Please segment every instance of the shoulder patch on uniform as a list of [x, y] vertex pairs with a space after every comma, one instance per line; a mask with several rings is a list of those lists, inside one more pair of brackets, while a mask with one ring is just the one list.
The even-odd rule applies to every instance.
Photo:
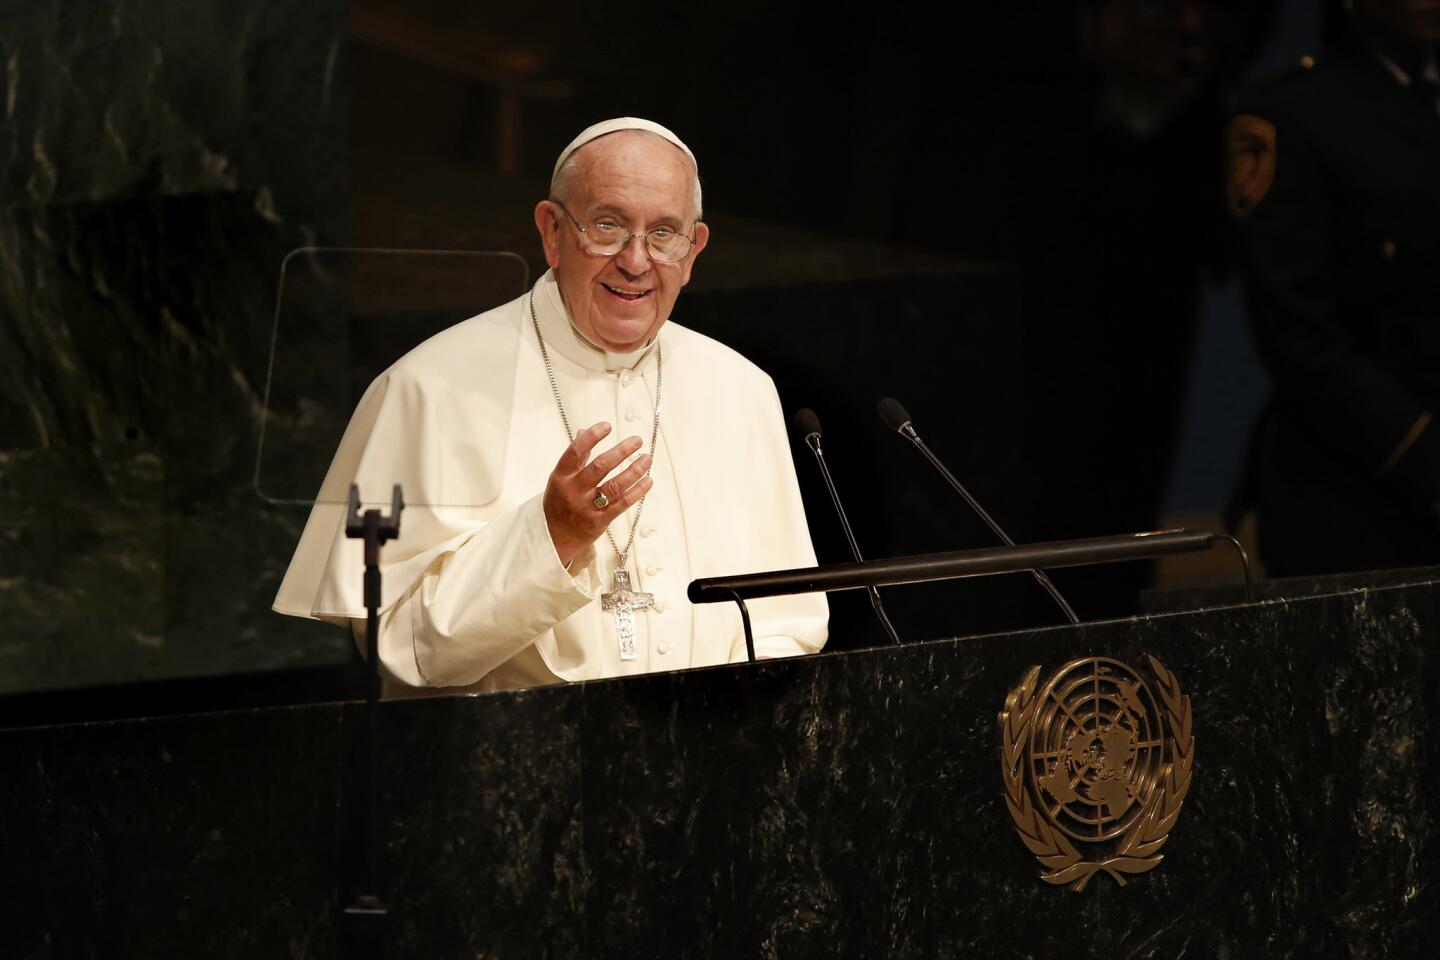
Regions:
[[1233, 217], [1240, 219], [1246, 217], [1261, 201], [1268, 191], [1273, 181], [1276, 161], [1276, 134], [1274, 125], [1264, 118], [1249, 114], [1239, 114], [1230, 121], [1227, 139], [1227, 192], [1229, 209]]

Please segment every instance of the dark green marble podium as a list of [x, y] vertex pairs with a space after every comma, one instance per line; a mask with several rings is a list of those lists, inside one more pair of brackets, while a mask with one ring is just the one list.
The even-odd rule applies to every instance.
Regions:
[[[1162, 957], [1431, 957], [1440, 923], [1434, 638], [1440, 625], [1440, 582], [1421, 582], [1115, 621], [493, 695], [385, 703], [381, 708], [383, 867], [391, 913], [386, 952], [393, 957]], [[343, 760], [360, 717], [357, 706], [332, 704], [0, 732], [0, 932], [6, 957], [334, 957], [353, 858], [347, 816], [357, 795]], [[1149, 653], [1164, 661], [1193, 702], [1194, 781], [1158, 868], [1119, 884], [1100, 874], [1081, 892], [1041, 883], [1035, 857], [1019, 842], [1003, 799], [996, 712], [1032, 664], [1050, 672], [1073, 657], [1104, 656], [1139, 665]]]

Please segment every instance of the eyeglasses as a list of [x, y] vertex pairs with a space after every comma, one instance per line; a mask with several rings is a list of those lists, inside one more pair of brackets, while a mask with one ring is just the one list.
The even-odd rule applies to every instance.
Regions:
[[654, 260], [665, 263], [675, 263], [685, 259], [696, 240], [672, 227], [658, 226], [642, 234], [631, 233], [629, 227], [612, 218], [603, 216], [588, 226], [582, 225], [559, 200], [552, 200], [564, 213], [581, 235], [583, 248], [586, 253], [599, 256], [613, 256], [622, 252], [633, 238], [643, 236], [649, 256]]

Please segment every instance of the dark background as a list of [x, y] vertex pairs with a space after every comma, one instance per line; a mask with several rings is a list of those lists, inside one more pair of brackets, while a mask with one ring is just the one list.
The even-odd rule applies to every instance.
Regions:
[[[0, 377], [0, 712], [9, 718], [97, 714], [117, 703], [213, 705], [343, 694], [353, 654], [342, 632], [268, 612], [306, 513], [256, 496], [255, 473], [282, 257], [303, 245], [515, 252], [543, 270], [530, 218], [560, 147], [589, 122], [630, 113], [671, 126], [699, 155], [712, 240], [674, 317], [740, 348], [776, 376], [787, 411], [811, 405], [826, 425], [826, 450], [869, 557], [987, 545], [991, 535], [872, 414], [881, 395], [899, 396], [922, 434], [1019, 541], [1126, 532], [1171, 523], [1216, 526], [1263, 388], [1234, 292], [1221, 204], [1224, 104], [1240, 82], [1291, 67], [1317, 35], [1315, 4], [1135, 1], [1025, 5], [961, 2], [927, 14], [903, 4], [846, 11], [824, 4], [469, 4], [455, 0], [262, 3], [107, 0], [90, 4], [0, 3], [5, 121], [0, 128]], [[1032, 583], [1016, 578], [887, 592], [903, 637], [969, 634], [1054, 622], [1056, 614]], [[1155, 571], [1141, 567], [1056, 577], [1084, 619], [1126, 615]], [[847, 558], [807, 453], [796, 452], [821, 562]], [[861, 597], [834, 597], [834, 647], [881, 642]], [[1205, 50], [1204, 62], [1167, 79], [1134, 69], [1156, 52]], [[1159, 571], [1162, 584], [1234, 578], [1224, 561]], [[344, 413], [355, 397], [325, 396], [321, 426]], [[266, 427], [294, 426], [296, 410], [279, 410]]]

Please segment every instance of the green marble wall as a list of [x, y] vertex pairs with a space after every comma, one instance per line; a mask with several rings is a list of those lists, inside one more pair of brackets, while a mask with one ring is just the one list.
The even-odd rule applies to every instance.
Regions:
[[81, 3], [0, 4], [4, 120], [0, 129], [0, 399], [0, 694], [344, 661], [344, 638], [274, 618], [266, 611], [303, 517], [262, 508], [249, 491], [279, 266], [285, 251], [303, 243], [343, 241], [348, 231], [348, 81], [345, 2], [253, 3], [121, 0]]

